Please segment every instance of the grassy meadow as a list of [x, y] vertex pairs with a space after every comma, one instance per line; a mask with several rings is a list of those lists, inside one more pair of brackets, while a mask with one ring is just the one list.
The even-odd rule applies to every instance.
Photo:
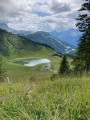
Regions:
[[59, 76], [53, 80], [52, 81], [49, 77], [43, 76], [46, 77], [40, 80], [32, 78], [29, 80], [11, 83], [7, 83], [7, 82], [0, 83], [0, 120], [89, 120], [89, 101], [90, 97], [89, 92], [90, 87], [89, 89], [90, 76], [84, 74], [81, 76], [72, 76], [74, 75], [68, 76], [63, 76], [65, 77]]
[[[4, 62], [3, 69], [4, 67], [7, 72], [7, 74], [10, 79], [10, 83], [6, 82], [1, 82], [0, 85], [0, 120], [88, 120], [90, 119], [89, 112], [89, 102], [90, 96], [89, 92], [90, 88], [89, 89], [90, 78], [89, 74], [83, 73], [83, 75], [74, 75], [72, 74], [68, 76], [64, 75], [65, 76], [58, 76], [58, 75], [52, 79], [51, 80], [53, 74], [55, 74], [54, 71], [58, 72], [58, 70], [60, 63], [61, 58], [54, 56], [55, 57], [49, 56], [50, 57], [45, 57], [51, 60], [51, 72], [48, 68], [44, 69], [41, 64], [34, 67], [29, 67], [12, 63], [13, 60], [16, 60], [20, 58], [15, 59], [7, 60], [9, 61], [4, 60], [5, 64]], [[71, 62], [71, 59], [68, 60]], [[44, 56], [40, 56], [38, 57], [42, 57]]]

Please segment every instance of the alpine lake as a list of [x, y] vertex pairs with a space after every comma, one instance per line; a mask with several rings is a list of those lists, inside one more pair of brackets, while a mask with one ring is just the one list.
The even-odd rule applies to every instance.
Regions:
[[13, 63], [22, 65], [27, 66], [35, 66], [39, 64], [46, 63], [50, 63], [50, 60], [49, 59], [37, 58], [32, 58], [30, 59], [25, 59], [13, 61]]

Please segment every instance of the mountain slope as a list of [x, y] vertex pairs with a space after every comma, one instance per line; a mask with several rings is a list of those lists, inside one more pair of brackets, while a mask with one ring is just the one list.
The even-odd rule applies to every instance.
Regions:
[[75, 51], [75, 47], [67, 43], [61, 41], [55, 38], [48, 33], [47, 32], [39, 31], [40, 32], [36, 32], [28, 34], [23, 35], [23, 36], [36, 42], [45, 44], [50, 46], [58, 52], [63, 53], [71, 53]]
[[4, 56], [6, 56], [12, 58], [18, 57], [22, 57], [29, 56], [27, 57], [31, 56], [38, 57], [38, 55], [47, 56], [51, 55], [56, 53], [53, 49], [48, 46], [42, 45], [44, 44], [39, 44], [30, 40], [23, 38], [17, 36], [11, 33], [4, 30], [0, 29], [0, 54]]
[[52, 37], [49, 33], [41, 31], [33, 33], [32, 33], [29, 31], [22, 30], [18, 31], [10, 28], [9, 26], [8, 28], [8, 25], [4, 23], [0, 23], [0, 28], [4, 29], [15, 34], [17, 34], [25, 37], [26, 38], [30, 39], [36, 42], [45, 44], [50, 46], [58, 52], [63, 53], [73, 53], [74, 52], [76, 47], [67, 43], [69, 42], [67, 41], [62, 42], [61, 40], [64, 40], [62, 39], [60, 40], [53, 37], [54, 36], [56, 37], [60, 34], [55, 31], [50, 33], [53, 35]]
[[80, 38], [82, 34], [76, 29], [72, 29], [74, 28], [70, 29], [66, 31], [60, 32], [54, 31], [50, 32], [51, 35], [58, 39], [64, 41], [62, 42], [66, 42], [72, 45], [77, 46], [79, 38]]

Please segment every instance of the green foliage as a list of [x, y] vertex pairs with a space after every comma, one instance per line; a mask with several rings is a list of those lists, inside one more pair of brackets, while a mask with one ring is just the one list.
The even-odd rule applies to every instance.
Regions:
[[66, 76], [68, 77], [63, 76], [62, 78], [57, 78], [52, 81], [49, 80], [51, 79], [40, 80], [37, 82], [36, 80], [31, 83], [30, 81], [30, 83], [27, 81], [22, 82], [22, 80], [21, 79], [20, 83], [14, 83], [10, 84], [6, 83], [1, 83], [0, 86], [0, 120], [24, 120], [88, 120], [90, 119], [89, 112], [89, 98], [90, 100], [89, 92], [89, 88], [88, 83], [90, 82], [90, 78], [89, 76], [84, 74], [84, 75], [80, 77], [75, 75], [76, 76]]
[[52, 81], [56, 79], [59, 79], [60, 77], [60, 75], [58, 74], [54, 74], [50, 77]]
[[67, 60], [67, 57], [64, 53], [64, 55], [61, 62], [59, 70], [59, 74], [66, 74], [70, 72], [69, 64]]
[[[80, 16], [76, 19], [80, 21], [77, 23], [77, 25], [78, 27], [80, 32], [83, 32], [83, 34], [81, 38], [80, 37], [79, 42], [77, 50], [75, 55], [74, 58], [75, 71], [80, 71], [80, 72], [85, 70], [88, 71], [90, 70], [90, 18], [89, 14], [90, 10], [90, 0], [85, 0], [85, 1], [84, 5], [83, 3], [81, 9], [78, 11], [84, 11], [84, 13], [79, 15]], [[86, 11], [86, 15], [85, 13]]]
[[2, 67], [2, 63], [3, 65], [2, 61], [2, 57], [0, 57], [0, 82], [3, 81], [4, 81], [4, 79], [6, 76], [6, 72]]
[[89, 50], [90, 48], [87, 47], [86, 36], [84, 33], [82, 37], [81, 37], [79, 41], [81, 42], [78, 44], [78, 46], [77, 51], [74, 57], [75, 71], [81, 71], [79, 72], [83, 71], [82, 72], [85, 70], [89, 69], [90, 62], [90, 58], [89, 60], [90, 56]]

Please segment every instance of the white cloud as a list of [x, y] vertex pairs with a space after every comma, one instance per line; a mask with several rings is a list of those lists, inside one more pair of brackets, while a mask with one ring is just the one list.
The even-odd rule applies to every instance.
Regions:
[[0, 0], [0, 22], [2, 22], [6, 23], [11, 27], [14, 29], [21, 30], [19, 29], [27, 30], [40, 31], [38, 30], [46, 31], [50, 31], [55, 30], [59, 31], [68, 29], [74, 27], [75, 27], [75, 19], [78, 15], [78, 13], [77, 11], [80, 7], [82, 3], [82, 0], [48, 0]]

